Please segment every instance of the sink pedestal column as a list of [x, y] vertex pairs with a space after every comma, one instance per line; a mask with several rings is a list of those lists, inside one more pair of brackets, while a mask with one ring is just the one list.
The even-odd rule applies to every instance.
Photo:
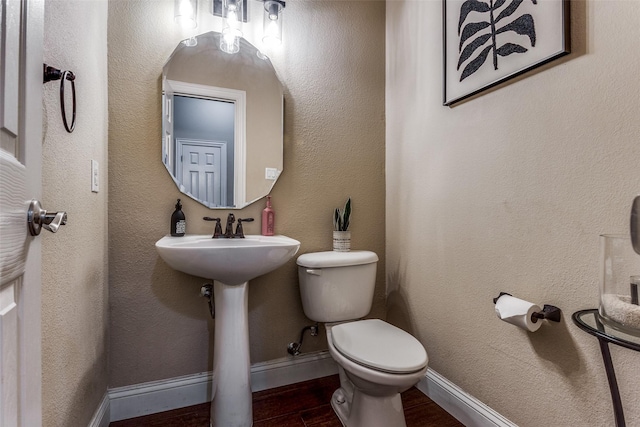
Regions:
[[251, 427], [253, 422], [252, 417], [252, 397], [250, 379], [250, 364], [248, 322], [248, 282], [234, 286], [227, 285], [214, 280], [214, 300], [216, 317], [215, 322], [213, 382], [211, 414], [211, 427]]

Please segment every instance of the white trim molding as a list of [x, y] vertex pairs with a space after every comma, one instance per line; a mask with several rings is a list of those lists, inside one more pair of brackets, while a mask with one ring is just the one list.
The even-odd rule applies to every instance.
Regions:
[[211, 393], [212, 375], [211, 371], [167, 379], [111, 389], [109, 391], [110, 403], [110, 422], [117, 421], [166, 411], [199, 404], [210, 400]]
[[331, 357], [328, 351], [323, 351], [304, 354], [295, 357], [287, 357], [270, 361], [254, 364], [251, 368], [251, 383], [253, 392], [260, 391], [323, 377], [333, 375], [338, 373], [338, 366]]
[[[213, 375], [211, 371], [196, 374], [116, 388], [109, 390], [110, 410], [110, 422], [117, 421], [203, 403], [211, 400], [212, 381]], [[287, 357], [266, 362], [258, 363], [251, 366], [251, 377], [252, 391], [259, 391], [331, 375], [336, 374], [338, 370], [337, 366], [327, 351], [305, 354], [295, 357]]]
[[464, 391], [456, 385], [432, 369], [428, 369], [427, 375], [415, 386], [437, 404], [467, 427], [518, 427], [517, 425], [477, 399]]
[[[211, 401], [212, 379], [212, 371], [111, 389], [105, 395], [91, 422], [88, 427], [108, 427], [109, 422], [122, 420], [204, 403]], [[417, 388], [467, 427], [518, 427], [510, 421], [430, 368], [426, 375], [416, 386]], [[336, 374], [339, 368], [326, 350], [293, 357], [288, 357], [251, 365], [251, 376], [252, 392], [260, 391]]]
[[106, 392], [103, 397], [93, 417], [89, 423], [87, 427], [109, 427], [110, 419], [110, 403], [109, 394], [110, 393]]

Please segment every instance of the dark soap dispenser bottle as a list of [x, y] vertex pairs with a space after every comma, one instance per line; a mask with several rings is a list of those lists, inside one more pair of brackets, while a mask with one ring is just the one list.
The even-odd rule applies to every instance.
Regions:
[[186, 219], [184, 214], [182, 210], [182, 206], [179, 198], [175, 206], [176, 208], [171, 217], [171, 236], [184, 236], [186, 231]]

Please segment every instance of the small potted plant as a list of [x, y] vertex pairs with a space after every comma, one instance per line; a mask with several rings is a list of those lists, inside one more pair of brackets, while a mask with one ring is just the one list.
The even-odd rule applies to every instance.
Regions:
[[333, 247], [333, 251], [350, 251], [351, 241], [351, 235], [349, 230], [351, 210], [351, 200], [349, 197], [342, 211], [338, 208], [335, 209], [334, 216]]

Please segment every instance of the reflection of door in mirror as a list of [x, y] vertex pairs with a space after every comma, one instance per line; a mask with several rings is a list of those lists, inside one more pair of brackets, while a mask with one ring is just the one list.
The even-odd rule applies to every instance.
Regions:
[[207, 141], [183, 139], [178, 137], [176, 141], [177, 152], [180, 158], [175, 175], [181, 179], [180, 183], [186, 193], [200, 201], [212, 206], [233, 206], [233, 200], [227, 201], [227, 181], [233, 181], [227, 179], [226, 165], [227, 161], [227, 141]]
[[216, 88], [171, 81], [165, 85], [163, 108], [163, 161], [182, 192], [210, 207], [235, 207], [238, 200], [244, 200], [244, 180], [237, 177], [240, 172], [244, 175], [244, 151], [243, 142], [240, 136], [244, 110], [244, 92], [238, 91], [220, 90]]
[[175, 142], [175, 158], [179, 159], [173, 172], [187, 193], [211, 206], [234, 206], [233, 194], [234, 190], [234, 139], [235, 105], [231, 101], [199, 98], [174, 94], [173, 99], [173, 133], [172, 137]]

